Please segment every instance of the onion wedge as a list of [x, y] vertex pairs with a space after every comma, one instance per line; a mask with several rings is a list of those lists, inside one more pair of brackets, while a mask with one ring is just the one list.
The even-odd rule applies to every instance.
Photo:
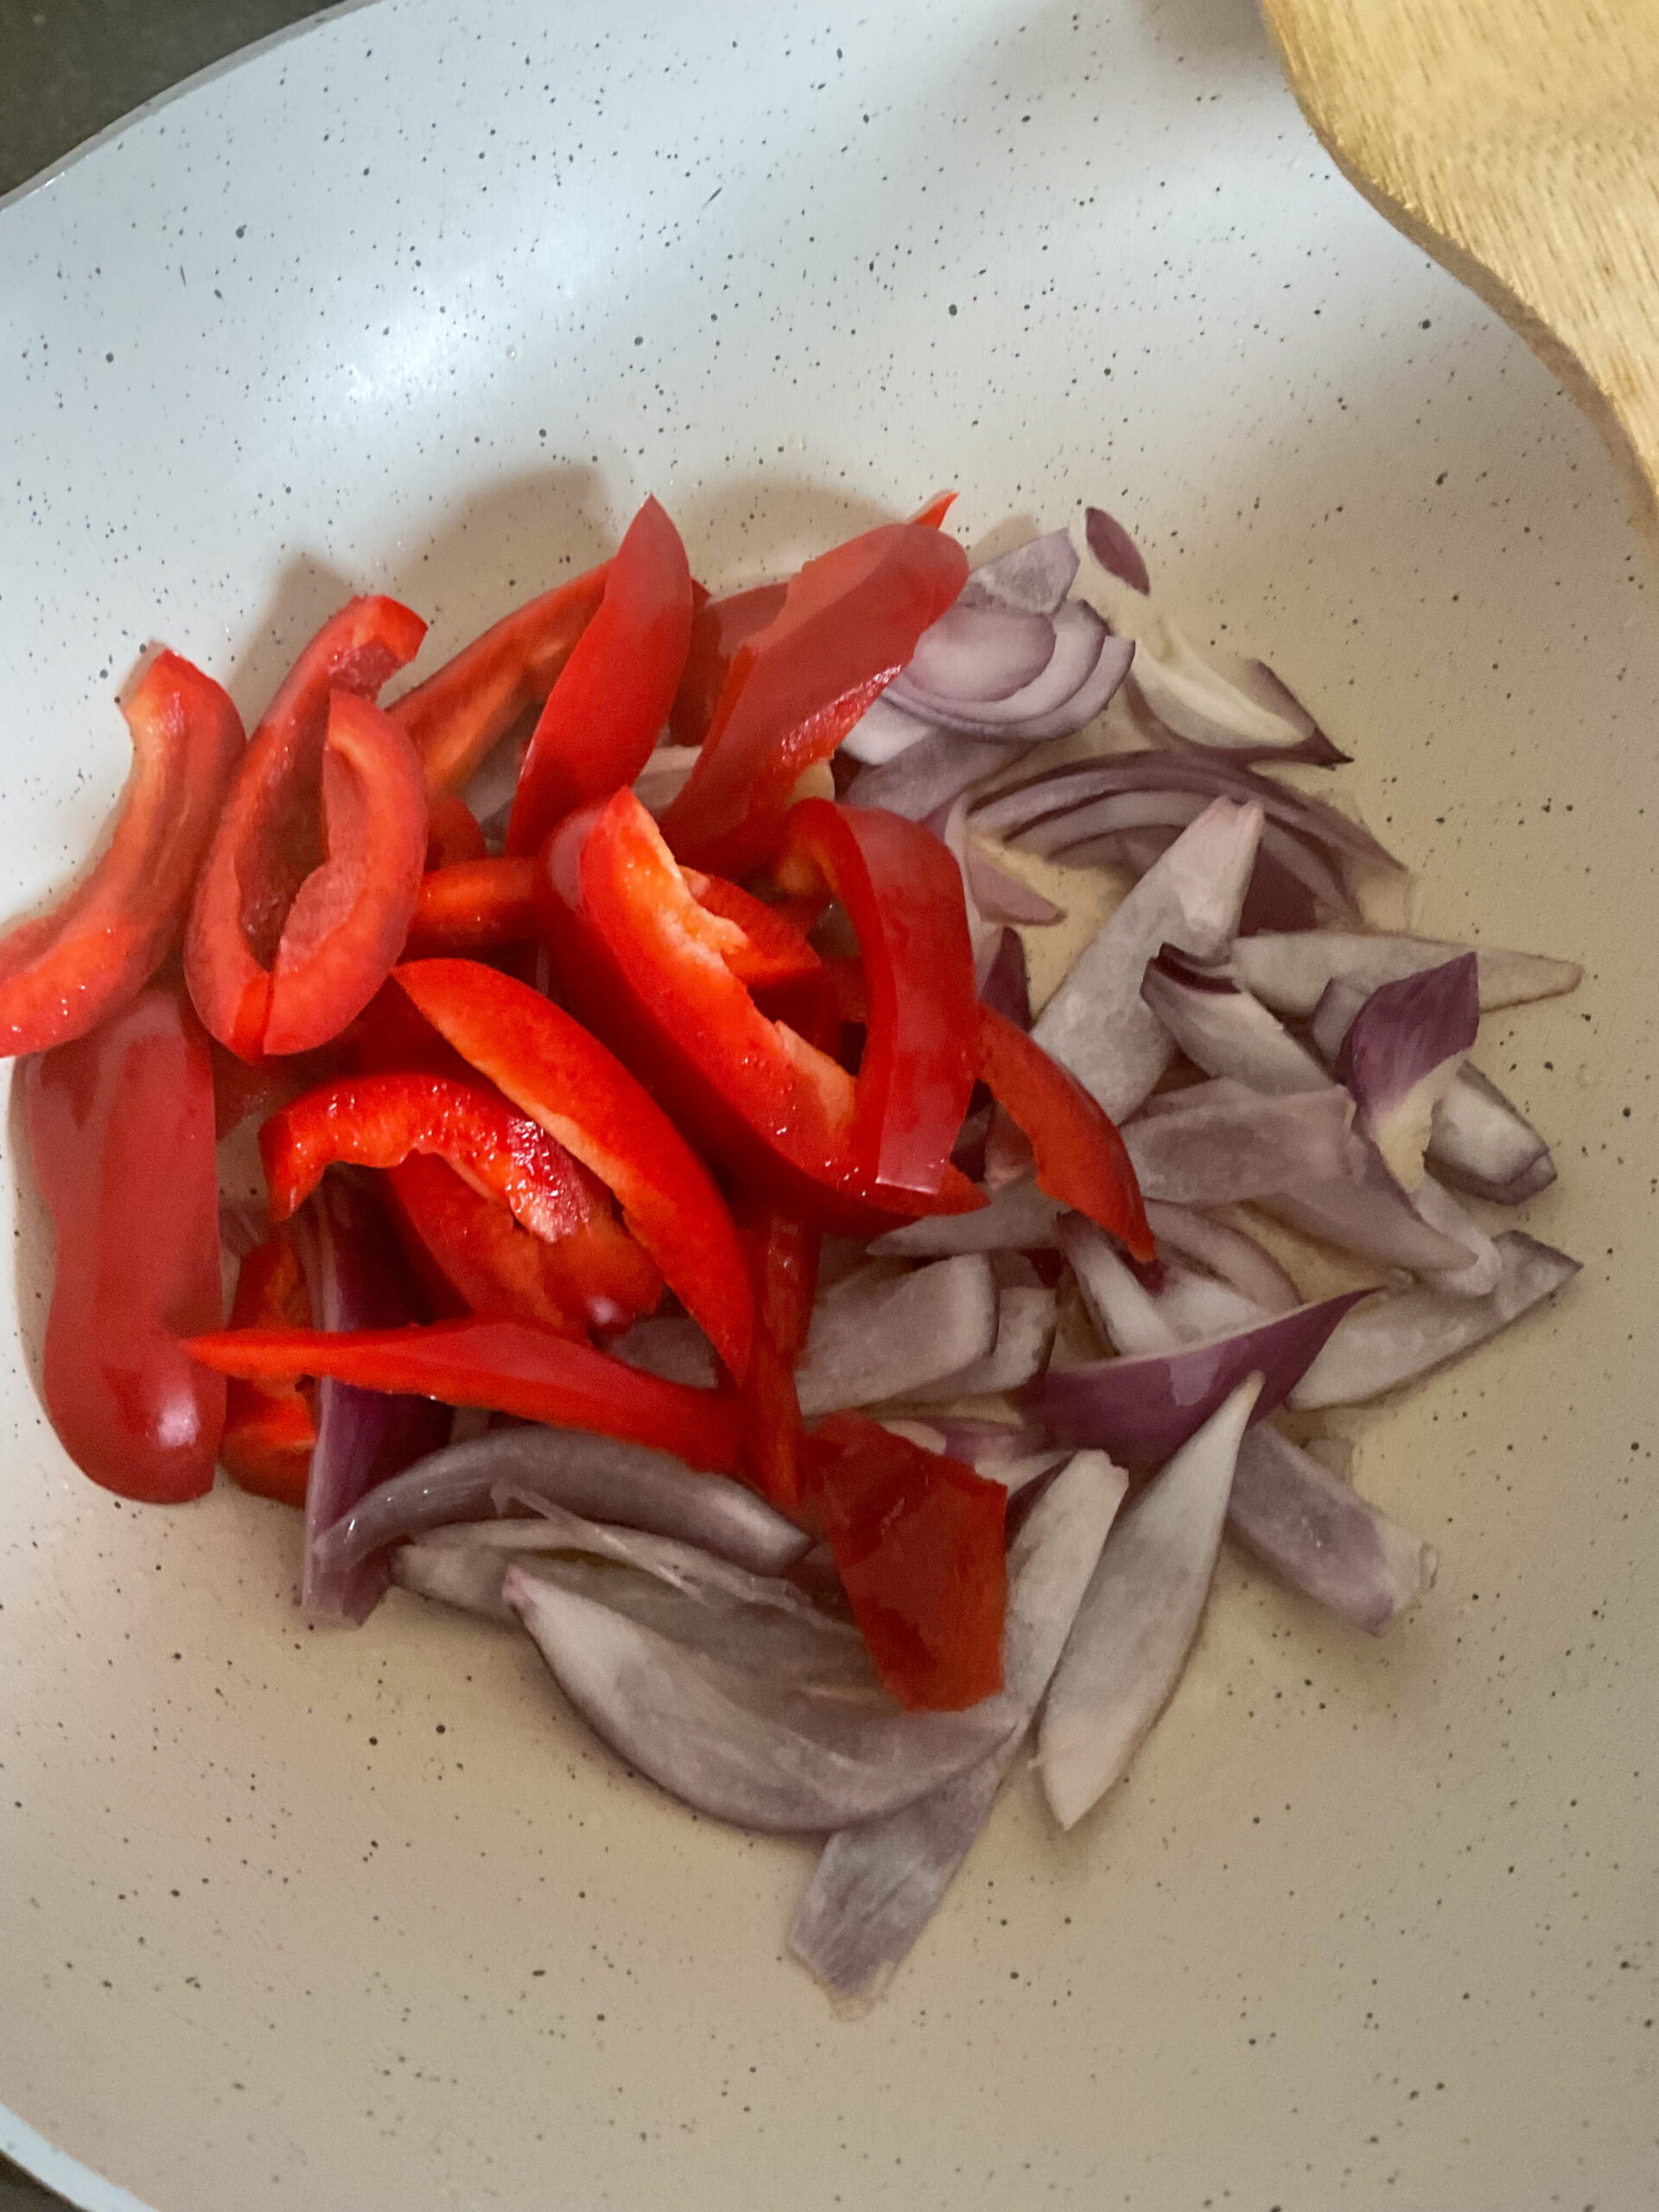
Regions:
[[804, 1357], [796, 1374], [796, 1386], [802, 1413], [809, 1420], [838, 1409], [902, 1397], [958, 1373], [992, 1354], [999, 1325], [997, 1291], [988, 1261], [982, 1253], [948, 1258], [895, 1279], [853, 1278], [818, 1300], [812, 1315]]
[[1330, 930], [1255, 935], [1236, 944], [1231, 963], [1235, 978], [1275, 1012], [1294, 1017], [1312, 1015], [1326, 985], [1339, 978], [1367, 990], [1444, 963], [1465, 950], [1476, 950], [1480, 1010], [1484, 1013], [1572, 991], [1583, 977], [1580, 965], [1536, 955], [1399, 935], [1371, 935]]
[[1310, 1455], [1265, 1422], [1249, 1429], [1241, 1445], [1228, 1510], [1228, 1532], [1292, 1585], [1368, 1634], [1381, 1634], [1398, 1614], [1433, 1583], [1437, 1564], [1435, 1552], [1366, 1501]]

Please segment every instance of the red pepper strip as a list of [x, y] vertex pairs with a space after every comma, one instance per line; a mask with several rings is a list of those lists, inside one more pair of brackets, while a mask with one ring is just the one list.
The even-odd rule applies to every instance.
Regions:
[[734, 1212], [750, 1253], [756, 1294], [757, 1317], [791, 1369], [798, 1363], [804, 1350], [817, 1293], [822, 1233], [762, 1196], [744, 1192], [735, 1203]]
[[[219, 1462], [243, 1489], [302, 1509], [315, 1435], [314, 1386], [307, 1381], [289, 1381], [272, 1386], [237, 1379], [227, 1383], [225, 1423]], [[291, 1225], [285, 1223], [245, 1255], [241, 1265], [230, 1319], [232, 1329], [269, 1325], [310, 1326], [312, 1317], [305, 1276]]]
[[476, 1072], [417, 1011], [405, 992], [394, 981], [388, 981], [340, 1039], [340, 1048], [350, 1065], [363, 1073], [422, 1071], [448, 1076], [461, 1083], [475, 1082]]
[[755, 1294], [757, 1325], [750, 1368], [740, 1391], [746, 1467], [750, 1479], [771, 1501], [788, 1511], [800, 1504], [804, 1429], [792, 1373], [804, 1347], [816, 1289], [821, 1236], [764, 1198], [741, 1193], [735, 1207]]
[[405, 949], [406, 957], [426, 957], [451, 953], [474, 954], [536, 938], [537, 926], [533, 887], [536, 865], [531, 858], [486, 857], [448, 865], [423, 874]]
[[20, 923], [0, 937], [0, 1056], [42, 1051], [86, 1034], [137, 995], [180, 938], [200, 866], [244, 744], [241, 722], [230, 699], [216, 683], [176, 654], [162, 652], [151, 661], [123, 706], [133, 747], [133, 765], [112, 841], [86, 878], [48, 913]]
[[742, 935], [742, 942], [728, 944], [722, 955], [730, 971], [752, 989], [780, 987], [801, 982], [817, 974], [823, 963], [794, 920], [780, 908], [772, 906], [726, 880], [685, 868], [681, 874], [694, 898], [705, 912], [736, 924]]
[[497, 1093], [425, 1072], [386, 1073], [349, 1078], [317, 1087], [271, 1116], [260, 1132], [259, 1143], [270, 1189], [272, 1220], [288, 1219], [316, 1186], [328, 1166], [340, 1161], [386, 1170], [416, 1152], [443, 1158], [477, 1192], [500, 1199], [526, 1230], [551, 1243], [587, 1220], [591, 1205], [571, 1157], [532, 1121], [509, 1109]]
[[663, 1280], [649, 1256], [601, 1202], [585, 1224], [551, 1245], [519, 1227], [503, 1204], [478, 1196], [440, 1159], [416, 1154], [387, 1172], [395, 1218], [407, 1255], [437, 1312], [443, 1315], [494, 1314], [535, 1321], [580, 1339], [591, 1329], [614, 1332], [655, 1308], [663, 1296]]
[[867, 1236], [925, 1212], [971, 1210], [983, 1201], [964, 1178], [947, 1176], [937, 1198], [872, 1190], [851, 1147], [855, 1090], [848, 1073], [791, 1027], [766, 1018], [727, 963], [733, 926], [696, 902], [651, 817], [632, 791], [621, 791], [601, 810], [584, 810], [559, 826], [542, 854], [537, 897], [563, 988], [581, 1016], [673, 1107], [676, 1117], [730, 1173], [817, 1225]]
[[54, 1223], [58, 1257], [44, 1343], [44, 1397], [53, 1425], [70, 1457], [93, 1480], [122, 1496], [153, 1503], [181, 1502], [210, 1489], [226, 1407], [222, 1385], [190, 1364], [177, 1334], [214, 1324], [221, 1313], [213, 1083], [207, 1040], [176, 993], [148, 989], [92, 1033], [30, 1059], [23, 1070], [23, 1094], [36, 1178]]
[[777, 837], [791, 793], [804, 767], [829, 755], [912, 654], [919, 635], [956, 601], [967, 575], [966, 556], [957, 541], [925, 526], [901, 523], [874, 530], [804, 566], [789, 583], [784, 607], [766, 627], [743, 641], [734, 655], [701, 754], [686, 784], [662, 818], [664, 835], [677, 857], [712, 872], [739, 878], [766, 860]]
[[1034, 1153], [1036, 1179], [1042, 1191], [1117, 1237], [1135, 1258], [1146, 1262], [1156, 1259], [1156, 1247], [1131, 1162], [1116, 1126], [1077, 1079], [1014, 1024], [982, 1004], [977, 1008], [977, 1071], [997, 1102], [1029, 1139]]
[[783, 607], [788, 587], [781, 583], [764, 585], [720, 598], [706, 598], [696, 607], [685, 668], [669, 718], [671, 735], [677, 745], [697, 747], [704, 741], [734, 658], [741, 644], [770, 625]]
[[837, 896], [857, 936], [868, 1000], [867, 1039], [858, 1078], [854, 1144], [877, 1193], [890, 1190], [933, 1196], [939, 1190], [973, 1088], [976, 998], [973, 962], [960, 871], [946, 848], [926, 828], [882, 810], [837, 806], [823, 799], [808, 799], [791, 809], [772, 871], [783, 889], [798, 894], [825, 883]]
[[826, 1419], [806, 1441], [808, 1495], [819, 1514], [854, 1614], [886, 1687], [906, 1707], [952, 1710], [971, 1706], [1002, 1687], [1001, 1643], [1007, 1591], [1004, 1544], [1006, 1491], [957, 1460], [927, 1452], [859, 1414], [840, 1414]]
[[753, 1301], [732, 1218], [706, 1167], [637, 1079], [576, 1020], [527, 986], [476, 963], [441, 959], [405, 964], [395, 975], [418, 1009], [458, 1052], [612, 1189], [621, 1205], [624, 1220], [739, 1381], [747, 1368], [753, 1326]]
[[520, 771], [505, 846], [508, 855], [532, 855], [563, 816], [632, 782], [653, 751], [679, 686], [691, 634], [693, 591], [684, 548], [673, 523], [655, 499], [648, 498], [632, 520], [608, 569], [602, 601], [548, 696]]
[[261, 1052], [270, 1007], [270, 969], [295, 898], [325, 855], [321, 807], [331, 692], [338, 690], [371, 697], [417, 651], [426, 626], [419, 616], [388, 597], [350, 601], [308, 643], [250, 740], [230, 788], [197, 887], [185, 940], [186, 976], [195, 1007], [212, 1036], [249, 1060]]
[[823, 968], [833, 994], [842, 1022], [861, 1026], [868, 1024], [869, 1007], [861, 959], [856, 956], [837, 955], [824, 959]]
[[526, 709], [545, 699], [604, 595], [606, 563], [528, 602], [493, 626], [429, 677], [397, 700], [390, 709], [414, 745], [422, 760], [429, 793], [454, 790], [467, 780]]
[[944, 491], [937, 494], [910, 519], [916, 524], [937, 529], [942, 526], [950, 509], [958, 495], [955, 491]]
[[552, 1426], [582, 1429], [673, 1452], [695, 1467], [733, 1474], [739, 1462], [738, 1418], [733, 1395], [668, 1382], [594, 1350], [524, 1321], [484, 1317], [397, 1329], [334, 1332], [307, 1330], [225, 1330], [196, 1336], [185, 1347], [195, 1360], [220, 1373], [269, 1382], [308, 1375], [331, 1376], [363, 1389], [429, 1397], [450, 1405], [482, 1407]]
[[482, 830], [467, 802], [453, 792], [442, 792], [429, 799], [425, 866], [428, 873], [487, 858], [489, 849]]

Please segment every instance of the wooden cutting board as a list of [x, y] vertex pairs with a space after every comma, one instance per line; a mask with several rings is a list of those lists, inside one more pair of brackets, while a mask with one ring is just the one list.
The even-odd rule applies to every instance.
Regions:
[[1265, 18], [1280, 47], [1289, 81], [1313, 127], [1345, 175], [1383, 213], [1503, 314], [1558, 375], [1599, 425], [1627, 482], [1635, 524], [1659, 550], [1659, 0], [1261, 0]]

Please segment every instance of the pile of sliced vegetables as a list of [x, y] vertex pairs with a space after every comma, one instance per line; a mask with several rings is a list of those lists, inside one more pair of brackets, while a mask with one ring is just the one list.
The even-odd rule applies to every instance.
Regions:
[[[126, 702], [136, 763], [112, 840], [79, 890], [0, 940], [0, 1036], [22, 1067], [34, 1166], [58, 1232], [43, 1376], [56, 1433], [92, 1478], [130, 1498], [182, 1502], [230, 1475], [304, 1512], [302, 1604], [360, 1622], [391, 1584], [530, 1631], [569, 1702], [637, 1769], [702, 1811], [753, 1827], [828, 1836], [791, 1943], [839, 2001], [868, 2001], [908, 1950], [976, 1836], [1028, 1732], [1053, 1813], [1070, 1827], [1121, 1777], [1181, 1674], [1225, 1530], [1298, 1590], [1376, 1633], [1431, 1582], [1433, 1555], [1351, 1487], [1344, 1445], [1316, 1417], [1406, 1384], [1479, 1344], [1560, 1288], [1575, 1263], [1465, 1204], [1513, 1208], [1554, 1178], [1546, 1142], [1469, 1059], [1482, 1012], [1573, 988], [1576, 967], [1369, 930], [1363, 879], [1399, 865], [1351, 816], [1262, 769], [1344, 759], [1270, 670], [1201, 656], [1154, 599], [1144, 561], [1120, 524], [1089, 512], [1090, 575], [1063, 531], [969, 570], [939, 499], [914, 520], [866, 531], [776, 585], [710, 598], [653, 499], [602, 567], [519, 608], [387, 707], [378, 695], [422, 645], [423, 621], [388, 598], [353, 600], [311, 641], [249, 739], [219, 686], [169, 652], [151, 659]], [[1123, 895], [1033, 1020], [1021, 930], [1053, 926], [1074, 868], [1109, 870]], [[257, 1119], [264, 1198], [250, 1202], [228, 1165]], [[240, 1261], [224, 1326], [223, 1262]]]

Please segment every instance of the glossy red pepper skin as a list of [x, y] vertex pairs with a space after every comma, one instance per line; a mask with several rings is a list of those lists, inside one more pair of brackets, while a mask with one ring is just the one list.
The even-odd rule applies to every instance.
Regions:
[[399, 1329], [338, 1332], [276, 1330], [220, 1331], [196, 1337], [186, 1347], [193, 1357], [217, 1373], [268, 1382], [305, 1375], [334, 1376], [359, 1388], [430, 1397], [448, 1405], [482, 1407], [557, 1427], [579, 1428], [673, 1452], [695, 1467], [728, 1473], [738, 1471], [740, 1444], [735, 1399], [726, 1394], [669, 1382], [554, 1332], [519, 1320], [481, 1318]]
[[727, 880], [686, 868], [681, 873], [695, 900], [705, 912], [738, 925], [742, 941], [728, 943], [723, 956], [727, 965], [752, 991], [774, 990], [806, 981], [818, 975], [823, 963], [797, 922], [780, 907], [769, 905]]
[[531, 858], [485, 857], [446, 864], [423, 874], [405, 946], [405, 957], [422, 958], [453, 954], [470, 956], [534, 940], [537, 932], [534, 893], [535, 862]]
[[699, 747], [704, 742], [738, 647], [771, 623], [783, 608], [787, 587], [780, 583], [763, 585], [719, 598], [706, 597], [695, 609], [685, 667], [669, 719], [672, 741], [682, 746]]
[[462, 785], [526, 709], [546, 698], [603, 597], [607, 563], [527, 602], [483, 632], [436, 671], [394, 702], [390, 710], [410, 738], [421, 759], [428, 790], [435, 795]]
[[802, 1463], [806, 1435], [792, 1373], [804, 1349], [816, 1290], [822, 1236], [766, 1198], [741, 1192], [734, 1205], [755, 1293], [756, 1327], [750, 1368], [740, 1392], [745, 1464], [751, 1483], [786, 1512], [798, 1507], [803, 1495]]
[[388, 1170], [415, 1153], [442, 1156], [479, 1194], [500, 1200], [524, 1227], [549, 1243], [564, 1236], [587, 1221], [592, 1207], [574, 1160], [537, 1123], [511, 1110], [497, 1092], [431, 1073], [410, 1071], [351, 1077], [315, 1088], [270, 1116], [260, 1133], [260, 1149], [269, 1184], [271, 1219], [280, 1222], [292, 1215], [336, 1162]]
[[852, 1609], [886, 1687], [907, 1707], [950, 1710], [965, 1708], [1002, 1688], [1001, 1643], [1007, 1595], [1004, 1545], [1007, 1492], [957, 1460], [929, 1452], [857, 1414], [839, 1414], [823, 1421], [806, 1441], [807, 1494], [820, 1519]]
[[632, 520], [608, 569], [602, 601], [546, 698], [520, 771], [505, 842], [508, 855], [531, 855], [563, 815], [631, 783], [645, 765], [671, 710], [684, 667], [692, 627], [692, 587], [684, 547], [672, 522], [656, 499], [648, 498]]
[[964, 1179], [948, 1172], [935, 1198], [887, 1191], [877, 1196], [852, 1147], [855, 1086], [844, 1070], [814, 1044], [761, 1013], [734, 969], [734, 925], [697, 903], [652, 819], [631, 791], [620, 791], [601, 810], [585, 810], [560, 826], [542, 853], [537, 891], [543, 925], [562, 988], [580, 1015], [642, 1077], [706, 1151], [743, 1185], [774, 1198], [787, 1211], [821, 1227], [867, 1236], [923, 1212], [970, 1210], [983, 1201]]
[[702, 869], [737, 879], [766, 861], [776, 840], [791, 792], [804, 768], [830, 754], [912, 656], [920, 634], [955, 601], [967, 576], [966, 556], [956, 541], [925, 525], [899, 523], [874, 530], [804, 566], [789, 583], [784, 605], [767, 626], [743, 640], [734, 655], [697, 764], [663, 819], [664, 834], [677, 858]]
[[36, 1179], [56, 1226], [57, 1261], [44, 1348], [44, 1395], [53, 1425], [69, 1455], [92, 1479], [126, 1497], [168, 1503], [197, 1497], [210, 1488], [225, 1414], [224, 1384], [192, 1364], [178, 1338], [218, 1322], [221, 1309], [213, 1079], [207, 1038], [175, 992], [148, 988], [95, 1031], [27, 1062], [23, 1094]]
[[395, 976], [416, 1007], [452, 1046], [615, 1193], [627, 1228], [644, 1247], [738, 1380], [747, 1368], [753, 1322], [753, 1299], [731, 1216], [707, 1168], [636, 1077], [575, 1020], [530, 988], [477, 963], [439, 960], [406, 963]]
[[219, 686], [181, 657], [165, 651], [153, 658], [122, 706], [133, 746], [133, 766], [111, 842], [86, 877], [47, 914], [24, 921], [0, 936], [0, 1055], [41, 1052], [86, 1034], [134, 997], [181, 938], [197, 874], [245, 744], [237, 709]]
[[[235, 1379], [228, 1381], [219, 1464], [244, 1490], [302, 1510], [311, 1457], [316, 1439], [314, 1386], [308, 1381], [286, 1381], [271, 1386]], [[303, 1268], [291, 1225], [285, 1223], [243, 1258], [229, 1324], [234, 1329], [273, 1325], [308, 1328], [312, 1316]]]
[[923, 826], [882, 810], [841, 806], [810, 798], [791, 808], [772, 870], [782, 889], [799, 897], [824, 884], [838, 897], [857, 936], [865, 988], [867, 1037], [858, 1077], [854, 1144], [874, 1191], [933, 1197], [941, 1186], [973, 1087], [976, 1005], [973, 960], [959, 868], [942, 842]]
[[425, 867], [428, 873], [488, 858], [488, 846], [483, 831], [467, 804], [454, 792], [442, 792], [429, 799], [428, 838]]
[[1039, 1186], [1065, 1206], [1083, 1214], [1120, 1240], [1135, 1259], [1147, 1262], [1156, 1258], [1156, 1247], [1132, 1165], [1116, 1126], [1088, 1092], [1022, 1030], [982, 1003], [977, 1009], [976, 1071], [996, 1101], [1032, 1142]]

